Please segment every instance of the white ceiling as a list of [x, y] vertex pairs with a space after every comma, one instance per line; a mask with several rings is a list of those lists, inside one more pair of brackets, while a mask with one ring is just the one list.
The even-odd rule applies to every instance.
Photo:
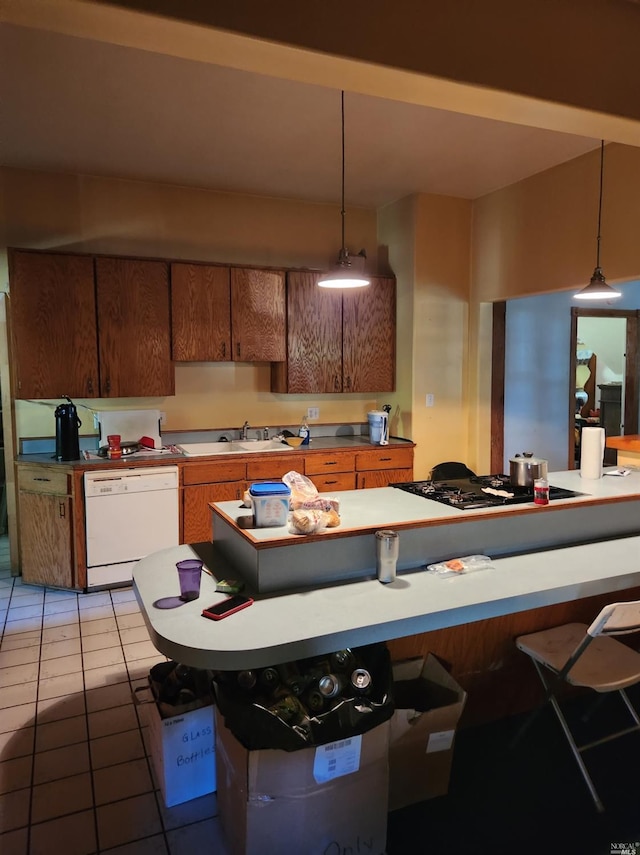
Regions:
[[[6, 24], [0, 26], [0, 164], [15, 167], [138, 179], [212, 189], [333, 203], [339, 201], [341, 172], [340, 91], [107, 43]], [[346, 204], [376, 208], [413, 193], [432, 193], [473, 199], [597, 148], [600, 140], [485, 119], [347, 92], [345, 96], [346, 176]]]

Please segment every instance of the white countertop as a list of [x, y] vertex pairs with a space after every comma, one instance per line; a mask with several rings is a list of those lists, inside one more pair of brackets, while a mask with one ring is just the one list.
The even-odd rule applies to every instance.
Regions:
[[[494, 560], [492, 568], [460, 576], [442, 578], [423, 570], [407, 572], [387, 586], [369, 578], [300, 592], [258, 597], [253, 605], [219, 622], [201, 617], [201, 610], [225, 597], [215, 592], [215, 580], [203, 573], [200, 599], [171, 610], [156, 608], [155, 601], [179, 595], [175, 562], [195, 554], [188, 544], [160, 551], [140, 560], [133, 570], [134, 588], [155, 647], [168, 657], [192, 667], [228, 670], [269, 665], [341, 649], [401, 637], [609, 592], [612, 600], [625, 599], [624, 589], [640, 586], [640, 536], [636, 536]], [[216, 565], [215, 557], [206, 563], [218, 578], [229, 577], [229, 568]], [[598, 490], [616, 489], [599, 483]]]

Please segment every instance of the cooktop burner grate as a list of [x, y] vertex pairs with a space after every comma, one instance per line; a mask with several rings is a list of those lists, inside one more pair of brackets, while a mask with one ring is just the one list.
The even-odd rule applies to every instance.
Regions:
[[[510, 483], [509, 476], [502, 474], [493, 475], [473, 476], [462, 479], [452, 479], [445, 481], [432, 481], [432, 480], [397, 483], [389, 485], [407, 492], [463, 510], [484, 508], [533, 502], [533, 489], [515, 486]], [[580, 495], [580, 493], [562, 488], [550, 486], [550, 500], [568, 498]], [[486, 492], [483, 488], [498, 491], [507, 495]]]

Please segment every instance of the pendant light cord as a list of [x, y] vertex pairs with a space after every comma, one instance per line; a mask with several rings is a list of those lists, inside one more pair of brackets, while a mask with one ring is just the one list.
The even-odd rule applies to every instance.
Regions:
[[603, 198], [603, 177], [604, 155], [604, 140], [601, 140], [600, 172], [600, 186], [599, 199], [598, 218], [597, 241], [597, 250], [596, 267], [600, 268], [600, 252], [601, 230], [602, 196]]
[[341, 252], [344, 256], [346, 250], [345, 237], [345, 128], [344, 95], [344, 89], [341, 92], [341, 151], [342, 163], [341, 186], [341, 211], [342, 233], [342, 248]]

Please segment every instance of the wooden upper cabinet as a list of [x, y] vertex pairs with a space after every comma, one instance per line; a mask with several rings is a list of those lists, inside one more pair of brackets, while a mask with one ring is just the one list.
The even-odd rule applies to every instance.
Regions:
[[287, 277], [287, 360], [285, 364], [272, 366], [272, 391], [292, 393], [334, 393], [343, 391], [342, 380], [342, 294], [335, 290], [319, 288], [317, 284], [320, 274], [307, 272], [290, 272]]
[[11, 250], [9, 256], [10, 300], [15, 397], [22, 398], [96, 397], [98, 393], [98, 360], [93, 257]]
[[262, 361], [273, 362], [285, 361], [286, 355], [286, 313], [285, 276], [284, 272], [249, 268], [231, 268], [231, 311], [232, 357], [235, 361], [258, 362]]
[[346, 291], [318, 288], [319, 273], [289, 272], [287, 279], [287, 363], [271, 366], [271, 391], [282, 393], [383, 392], [395, 389], [395, 363], [396, 311], [395, 282], [393, 278], [372, 277], [370, 286], [360, 289]]
[[171, 263], [172, 356], [175, 361], [200, 362], [231, 361], [231, 317], [230, 268], [199, 264]]
[[391, 278], [371, 277], [370, 285], [364, 288], [343, 291], [343, 392], [386, 392], [395, 390], [396, 295], [395, 280]]
[[167, 262], [149, 260], [99, 257], [96, 260], [96, 272], [100, 374], [100, 393], [102, 397], [127, 397], [166, 396], [175, 394], [174, 371], [171, 360], [169, 272]]

